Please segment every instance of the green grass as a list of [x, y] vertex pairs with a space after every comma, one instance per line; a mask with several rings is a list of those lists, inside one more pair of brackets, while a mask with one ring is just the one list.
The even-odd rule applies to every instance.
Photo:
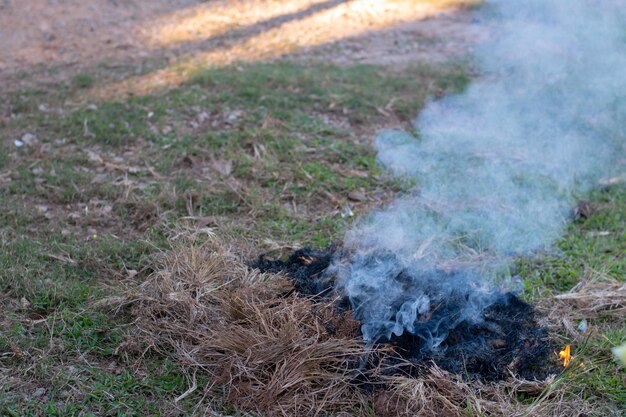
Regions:
[[88, 241], [78, 241], [55, 234], [37, 236], [15, 236], [4, 245], [0, 257], [0, 288], [3, 292], [20, 298], [25, 297], [34, 302], [39, 310], [49, 312], [61, 307], [82, 305], [92, 296], [97, 294], [99, 276], [124, 269], [141, 269], [147, 256], [157, 249], [157, 237], [153, 235], [151, 243], [141, 240], [119, 241], [106, 236]]
[[[399, 189], [401, 184], [382, 175], [366, 142], [354, 133], [366, 124], [369, 137], [390, 118], [379, 110], [393, 117], [393, 123], [408, 123], [429, 97], [460, 91], [468, 79], [463, 67], [451, 65], [439, 68], [415, 67], [404, 74], [390, 73], [376, 66], [339, 67], [317, 64], [276, 63], [248, 65], [199, 71], [187, 84], [163, 95], [137, 97], [121, 102], [104, 102], [69, 111], [61, 117], [36, 111], [29, 105], [22, 105], [25, 114], [14, 123], [16, 129], [28, 127], [44, 143], [57, 143], [60, 137], [64, 144], [53, 147], [57, 154], [42, 158], [25, 148], [10, 164], [16, 178], [0, 193], [9, 199], [19, 196], [27, 196], [57, 204], [87, 203], [94, 199], [111, 201], [120, 215], [129, 202], [150, 202], [173, 219], [182, 216], [227, 216], [224, 222], [242, 226], [250, 238], [266, 234], [254, 226], [279, 212], [278, 223], [302, 224], [288, 240], [309, 243], [321, 241], [306, 228], [312, 217], [323, 216], [347, 202], [346, 195], [355, 190]], [[111, 180], [93, 183], [103, 169], [85, 150], [102, 155], [110, 165], [121, 166], [120, 170], [108, 169], [109, 176], [122, 175], [124, 165], [138, 167], [139, 172], [126, 173], [130, 185], [126, 191]], [[317, 201], [318, 215], [299, 213], [286, 220], [285, 204], [305, 208], [311, 200]], [[228, 162], [231, 166], [227, 181], [212, 168], [215, 160]], [[35, 91], [12, 98], [18, 103], [44, 94]], [[184, 158], [192, 158], [196, 166], [184, 168]], [[155, 182], [147, 167], [160, 176]], [[134, 226], [119, 216], [125, 227]], [[330, 200], [326, 193], [336, 196]]]
[[[0, 353], [17, 353], [8, 361], [1, 360], [3, 366], [10, 365], [10, 375], [16, 379], [0, 383], [0, 415], [33, 416], [105, 415], [116, 416], [131, 416], [159, 415], [163, 407], [172, 407], [163, 399], [175, 397], [186, 390], [186, 384], [182, 372], [169, 362], [155, 358], [146, 361], [146, 366], [138, 367], [139, 357], [128, 363], [115, 353], [125, 335], [124, 327], [126, 319], [109, 317], [103, 310], [92, 307], [92, 302], [112, 294], [112, 290], [103, 286], [126, 268], [140, 270], [146, 265], [146, 257], [157, 249], [154, 243], [160, 240], [152, 236], [150, 245], [140, 240], [121, 242], [108, 238], [79, 242], [56, 235], [42, 236], [14, 236], [0, 254], [0, 291], [5, 295], [4, 306], [5, 313], [0, 333]], [[45, 388], [45, 396], [32, 397], [38, 388]], [[116, 365], [114, 370], [103, 369], [103, 363]], [[12, 225], [19, 232], [21, 221], [17, 219]], [[134, 373], [131, 368], [140, 369]]]
[[[82, 365], [60, 366], [56, 363], [40, 363], [31, 371], [36, 377], [42, 379], [41, 384], [47, 387], [46, 393], [35, 398], [12, 398], [10, 392], [0, 399], [0, 412], [4, 416], [57, 416], [61, 417], [72, 416], [159, 416], [168, 410], [176, 409], [164, 399], [177, 396], [187, 389], [187, 380], [174, 363], [156, 358], [152, 358], [147, 369], [149, 377], [124, 369], [101, 369], [98, 363], [86, 363]], [[198, 398], [193, 396], [180, 402], [179, 409], [190, 409]]]
[[[531, 299], [569, 290], [581, 280], [588, 269], [604, 273], [616, 279], [623, 280], [626, 275], [626, 199], [626, 190], [622, 187], [615, 187], [606, 191], [599, 190], [590, 194], [591, 201], [599, 206], [599, 211], [589, 218], [577, 220], [568, 227], [566, 238], [556, 244], [557, 253], [545, 255], [534, 259], [522, 259], [517, 262], [517, 273], [526, 279], [526, 296]], [[595, 232], [609, 232], [607, 236], [598, 236]]]
[[[604, 190], [594, 191], [588, 198], [599, 207], [599, 211], [588, 218], [575, 221], [569, 227], [566, 236], [555, 246], [560, 253], [542, 256], [535, 259], [522, 259], [518, 261], [515, 272], [525, 279], [525, 294], [527, 299], [532, 300], [568, 291], [586, 277], [590, 271], [595, 271], [609, 278], [625, 281], [626, 275], [626, 204], [626, 187], [622, 186]], [[614, 412], [618, 412], [626, 402], [625, 368], [616, 362], [611, 353], [610, 348], [626, 342], [626, 322], [622, 316], [621, 320], [588, 319], [590, 339], [585, 343], [572, 340], [565, 334], [561, 339], [562, 346], [570, 342], [577, 362], [584, 364], [584, 369], [575, 369], [571, 377], [564, 382], [569, 385], [571, 392], [589, 401], [604, 405]], [[593, 232], [609, 232], [608, 236], [598, 236]]]
[[[70, 83], [47, 91], [26, 91], [7, 98], [6, 107], [17, 116], [0, 128], [13, 135], [35, 133], [41, 146], [14, 149], [5, 144], [0, 155], [0, 175], [9, 171], [11, 180], [0, 187], [0, 301], [6, 315], [0, 320], [0, 367], [20, 382], [0, 384], [0, 415], [50, 416], [149, 416], [173, 409], [172, 401], [189, 387], [179, 366], [159, 357], [115, 353], [124, 338], [128, 317], [110, 315], [93, 307], [93, 302], [116, 293], [117, 284], [130, 269], [150, 273], [150, 256], [167, 247], [172, 228], [209, 217], [219, 233], [262, 249], [293, 244], [324, 246], [339, 239], [353, 220], [340, 214], [347, 205], [358, 215], [383, 203], [386, 195], [407, 189], [408, 184], [392, 179], [380, 170], [368, 142], [380, 127], [408, 125], [429, 98], [461, 91], [469, 81], [468, 70], [462, 66], [416, 67], [394, 72], [375, 66], [336, 67], [331, 65], [279, 62], [270, 64], [248, 64], [198, 71], [186, 84], [169, 92], [72, 108], [67, 103], [76, 91], [90, 87], [94, 76], [83, 73]], [[571, 289], [590, 267], [622, 280], [626, 271], [626, 189], [617, 187], [589, 196], [602, 208], [590, 218], [573, 223], [557, 248], [562, 252], [531, 260], [519, 260], [514, 271], [525, 279], [527, 297], [531, 300]], [[592, 323], [598, 330], [582, 359], [596, 370], [576, 377], [577, 391], [599, 403], [617, 404], [624, 400], [623, 373], [611, 359], [607, 348], [625, 339], [626, 331], [620, 323]], [[179, 405], [182, 414], [189, 413], [198, 397], [193, 394]], [[354, 202], [347, 197], [352, 191], [365, 195], [368, 200]], [[39, 112], [39, 103], [46, 101], [55, 111]], [[36, 206], [47, 206], [52, 218], [44, 218]], [[32, 397], [33, 391], [45, 386], [46, 396]], [[610, 231], [609, 236], [593, 237], [589, 231]]]
[[94, 78], [90, 75], [85, 73], [80, 73], [74, 77], [73, 82], [74, 85], [79, 88], [84, 89], [92, 87], [95, 83], [95, 82]]
[[[351, 191], [371, 192], [381, 189], [400, 190], [403, 184], [385, 177], [376, 165], [371, 148], [354, 132], [363, 129], [369, 136], [388, 121], [381, 108], [395, 119], [393, 123], [408, 123], [427, 98], [460, 90], [467, 80], [463, 67], [414, 68], [399, 76], [373, 66], [343, 67], [278, 63], [248, 65], [199, 71], [186, 85], [166, 93], [70, 108], [65, 105], [75, 91], [90, 87], [95, 82], [90, 74], [80, 74], [71, 83], [48, 90], [26, 91], [9, 97], [5, 105], [16, 116], [5, 128], [9, 131], [34, 133], [39, 142], [16, 150], [7, 148], [0, 160], [2, 172], [10, 172], [10, 181], [0, 189], [0, 291], [5, 313], [0, 329], [0, 365], [16, 380], [0, 385], [0, 415], [39, 416], [101, 415], [148, 416], [173, 408], [172, 400], [189, 387], [180, 367], [156, 357], [118, 356], [115, 351], [124, 338], [127, 319], [93, 308], [93, 302], [116, 293], [116, 282], [130, 269], [149, 273], [149, 257], [166, 245], [170, 228], [187, 216], [217, 216], [221, 232], [238, 238], [324, 246], [339, 238], [351, 220], [338, 214]], [[192, 395], [177, 406], [188, 411], [198, 398]], [[355, 211], [366, 210], [368, 203], [351, 203]], [[43, 101], [54, 111], [39, 111]], [[97, 210], [109, 206], [104, 216]], [[46, 394], [33, 396], [42, 387]]]

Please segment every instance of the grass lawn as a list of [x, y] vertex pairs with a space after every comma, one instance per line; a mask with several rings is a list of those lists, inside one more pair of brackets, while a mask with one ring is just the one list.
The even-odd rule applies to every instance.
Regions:
[[[123, 314], [114, 316], [96, 305], [98, 300], [118, 294], [119, 282], [149, 276], [154, 260], [175, 241], [181, 231], [210, 228], [233, 244], [245, 259], [267, 251], [280, 255], [301, 244], [321, 247], [337, 241], [356, 216], [383, 204], [410, 185], [388, 177], [377, 165], [369, 142], [379, 128], [394, 126], [407, 127], [428, 99], [461, 91], [471, 78], [463, 64], [408, 68], [399, 72], [375, 66], [341, 66], [279, 62], [199, 70], [181, 88], [118, 102], [79, 102], [81, 91], [99, 82], [87, 73], [65, 84], [39, 91], [23, 91], [4, 98], [0, 110], [0, 296], [0, 416], [113, 416], [200, 415], [201, 389], [175, 404], [174, 400], [189, 388], [189, 378], [171, 357], [150, 352], [119, 349], [134, 319]], [[585, 278], [600, 277], [624, 280], [626, 265], [626, 187], [618, 185], [586, 196], [596, 208], [588, 217], [574, 222], [558, 245], [559, 252], [517, 262], [516, 271], [524, 280], [526, 298], [534, 302], [569, 290]], [[565, 380], [567, 396], [584, 399], [602, 416], [626, 405], [626, 373], [611, 359], [610, 347], [626, 341], [625, 321], [599, 317], [589, 320], [588, 338], [574, 340], [567, 332], [554, 333], [572, 347], [585, 372], [574, 372]], [[241, 415], [235, 407], [221, 401], [213, 405], [220, 414]], [[484, 414], [468, 405], [468, 416]], [[25, 144], [17, 148], [16, 138]]]

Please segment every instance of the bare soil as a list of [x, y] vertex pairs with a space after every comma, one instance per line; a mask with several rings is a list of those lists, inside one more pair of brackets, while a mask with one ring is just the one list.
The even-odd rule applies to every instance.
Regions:
[[341, 64], [370, 63], [403, 66], [408, 64], [438, 62], [465, 55], [483, 34], [472, 22], [471, 0], [324, 0], [123, 0], [0, 0], [0, 89], [6, 91], [49, 82], [64, 82], [82, 72], [99, 75], [104, 67], [106, 74], [119, 79], [135, 78], [155, 68], [166, 68], [188, 62], [205, 65], [220, 65], [242, 60], [266, 60], [288, 56], [303, 59], [317, 59]]

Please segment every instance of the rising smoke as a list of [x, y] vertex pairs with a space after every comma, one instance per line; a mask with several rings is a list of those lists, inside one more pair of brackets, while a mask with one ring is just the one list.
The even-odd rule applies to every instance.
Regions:
[[345, 245], [353, 253], [350, 262], [337, 261], [331, 270], [339, 276], [339, 288], [349, 297], [366, 341], [372, 343], [408, 332], [422, 339], [425, 350], [435, 353], [452, 329], [462, 323], [481, 321], [481, 313], [496, 301], [489, 278], [497, 274], [514, 256], [527, 256], [550, 247], [562, 233], [577, 197], [590, 190], [600, 177], [610, 175], [623, 164], [626, 125], [626, 2], [613, 0], [491, 0], [483, 9], [483, 22], [490, 30], [489, 40], [478, 48], [474, 60], [481, 77], [461, 94], [430, 103], [415, 122], [415, 132], [384, 131], [374, 140], [379, 162], [399, 177], [412, 178], [420, 185], [385, 208], [362, 219], [346, 236]]

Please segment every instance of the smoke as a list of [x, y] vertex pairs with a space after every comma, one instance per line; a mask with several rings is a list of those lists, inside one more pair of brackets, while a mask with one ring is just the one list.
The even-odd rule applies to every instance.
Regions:
[[339, 287], [349, 298], [357, 317], [361, 321], [364, 338], [371, 343], [407, 333], [421, 338], [425, 351], [437, 352], [452, 329], [460, 324], [482, 321], [481, 314], [501, 296], [489, 282], [513, 257], [528, 256], [549, 248], [562, 234], [576, 199], [595, 185], [600, 177], [612, 174], [624, 154], [626, 123], [626, 2], [613, 0], [492, 0], [483, 8], [483, 21], [492, 36], [475, 52], [475, 64], [482, 76], [461, 94], [430, 103], [414, 122], [415, 132], [384, 131], [374, 140], [379, 162], [397, 176], [416, 180], [416, 188], [381, 210], [366, 216], [346, 235], [345, 244], [353, 254], [351, 262], [336, 262], [332, 269], [339, 277]]

